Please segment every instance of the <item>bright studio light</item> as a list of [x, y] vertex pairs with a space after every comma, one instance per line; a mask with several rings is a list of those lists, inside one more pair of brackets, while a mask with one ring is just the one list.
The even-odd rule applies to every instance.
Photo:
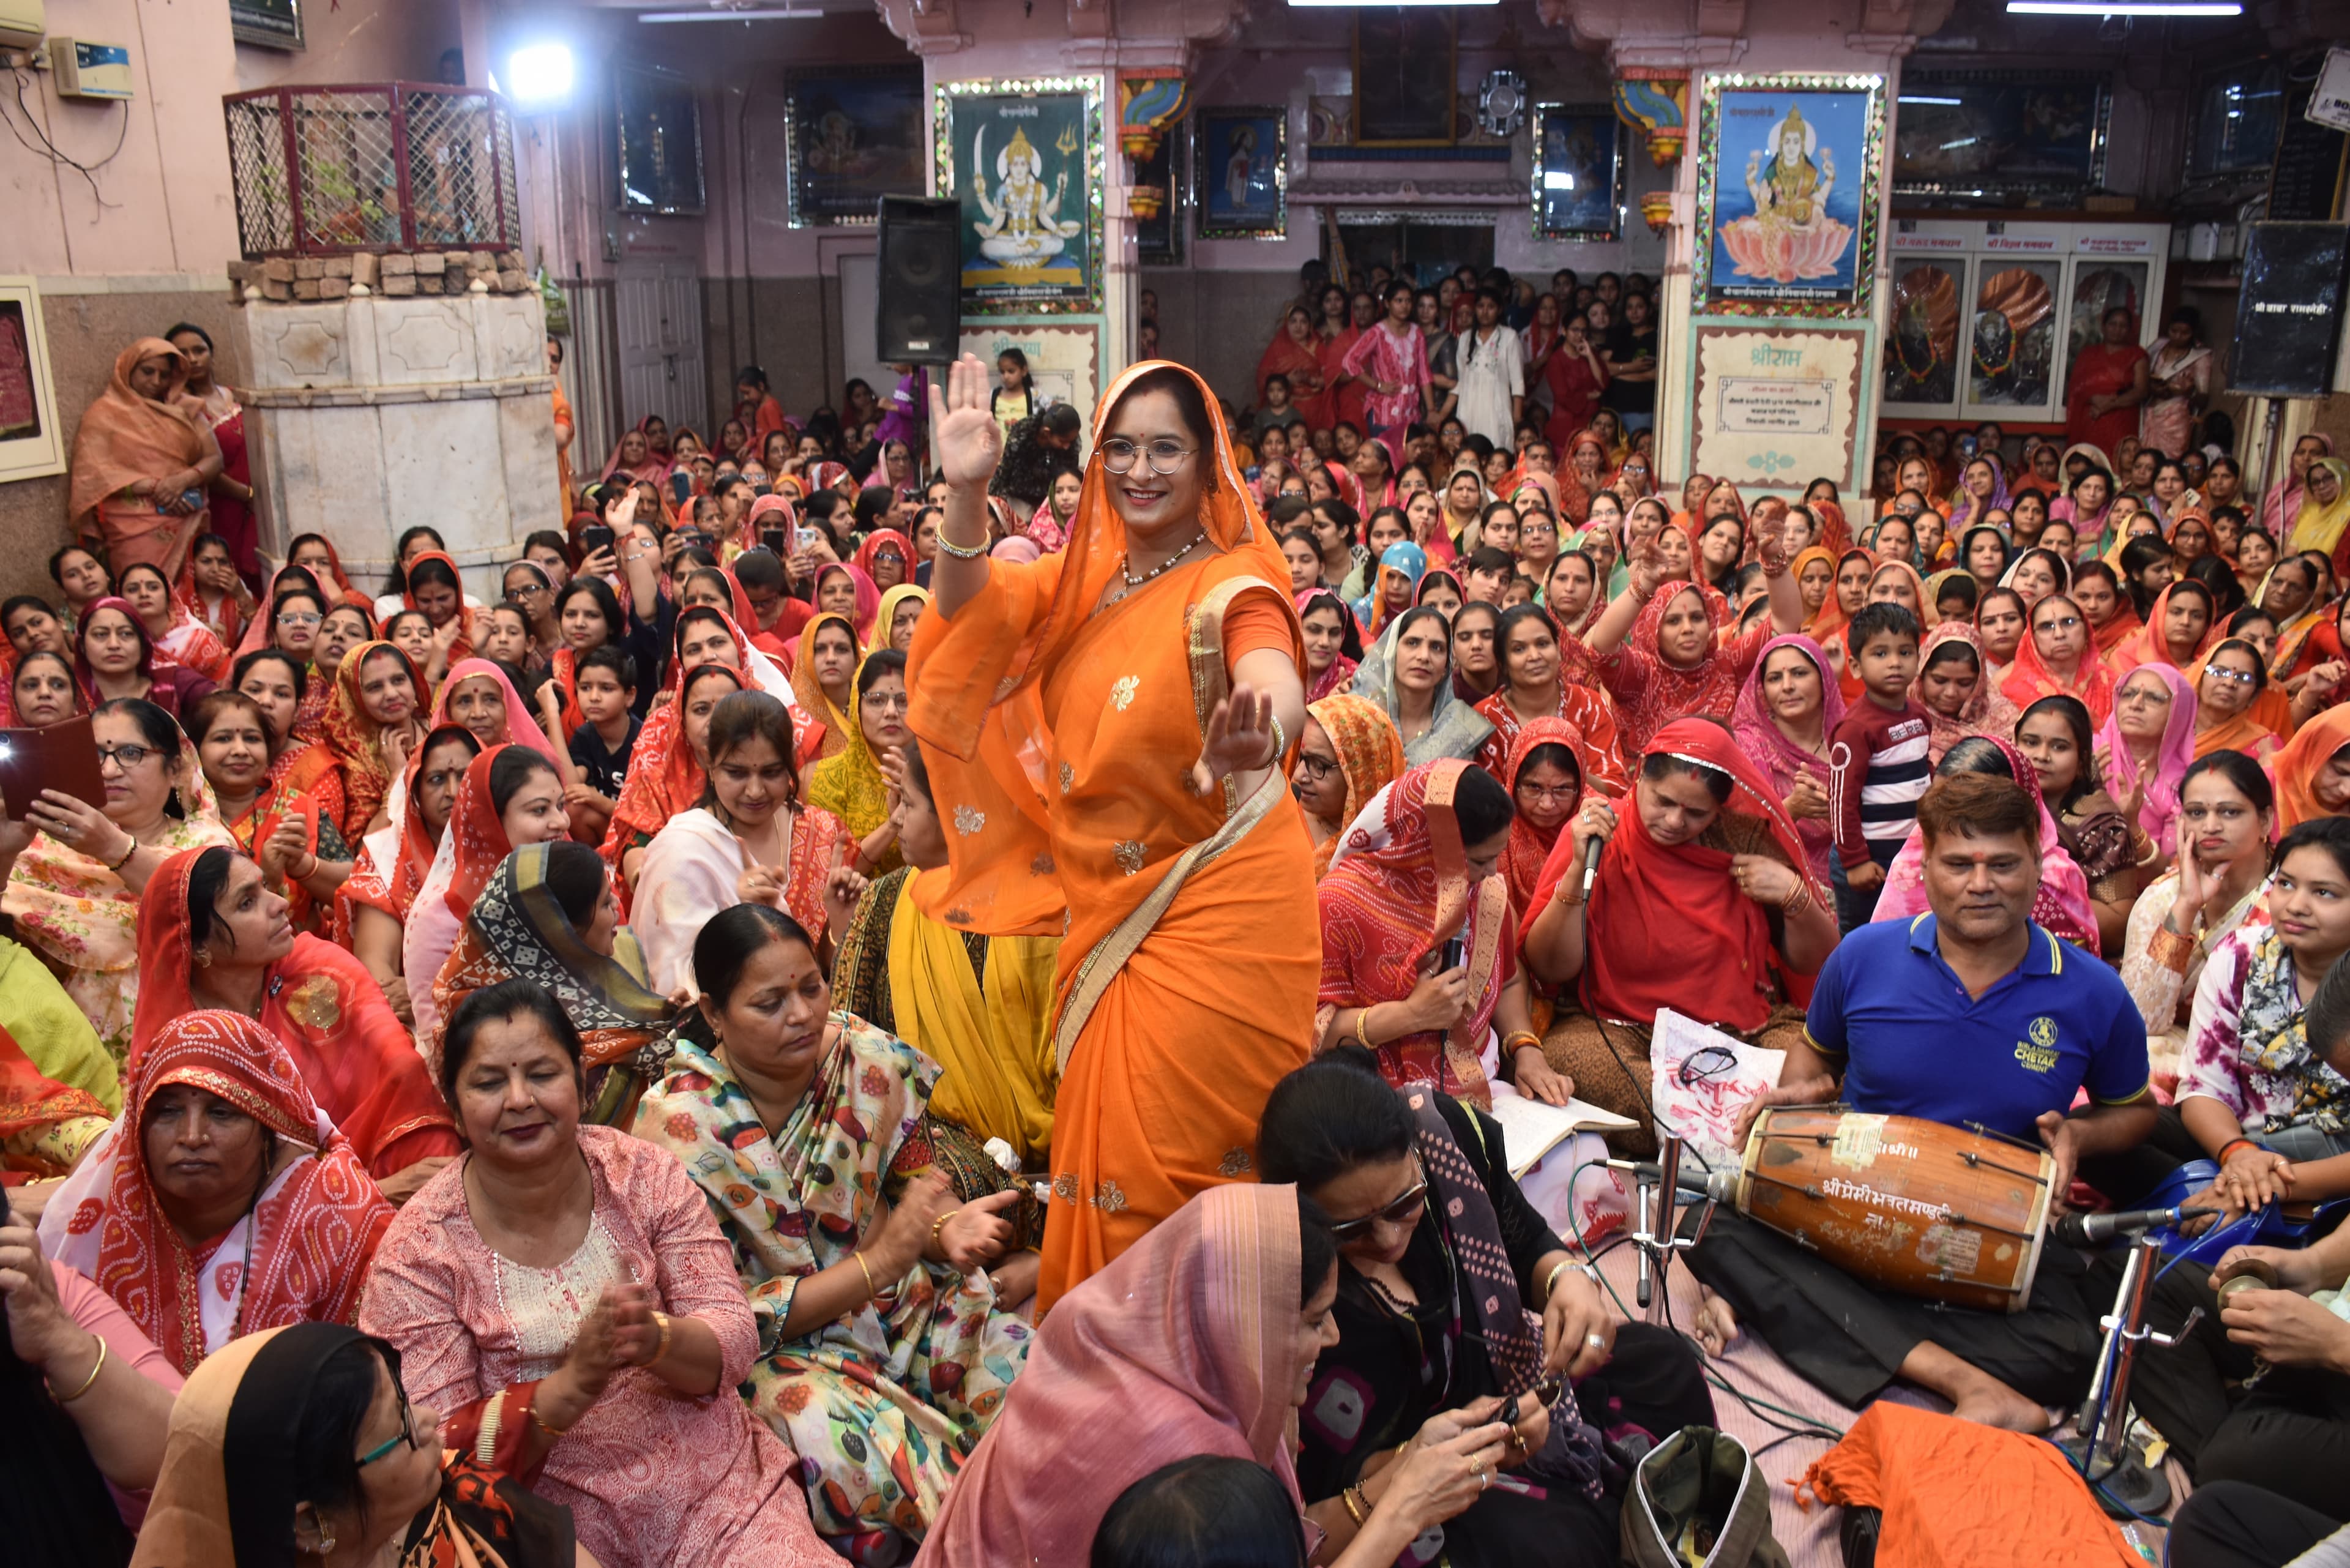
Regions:
[[2008, 13], [2087, 17], [2125, 16], [2234, 17], [2242, 16], [2243, 5], [2236, 0], [2008, 0]]
[[550, 105], [569, 98], [575, 81], [575, 63], [571, 50], [563, 44], [551, 43], [528, 46], [515, 51], [508, 60], [513, 99], [522, 105]]

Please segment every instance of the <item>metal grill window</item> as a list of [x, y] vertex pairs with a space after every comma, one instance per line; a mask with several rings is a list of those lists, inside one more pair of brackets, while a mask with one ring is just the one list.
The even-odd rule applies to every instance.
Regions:
[[394, 84], [267, 89], [224, 99], [242, 247], [247, 256], [414, 248], [516, 248], [519, 244], [519, 206], [511, 119], [502, 98], [483, 90]]

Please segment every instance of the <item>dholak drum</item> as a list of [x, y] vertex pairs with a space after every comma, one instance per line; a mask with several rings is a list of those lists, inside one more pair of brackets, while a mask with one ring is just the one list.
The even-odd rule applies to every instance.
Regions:
[[1885, 1288], [1945, 1303], [2017, 1313], [2027, 1304], [2041, 1250], [2055, 1163], [2046, 1152], [1997, 1135], [1911, 1117], [1857, 1114], [1831, 1106], [1766, 1108], [1760, 1113], [1746, 1147], [1735, 1207], [1752, 1220], [1790, 1238], [1841, 1269]]

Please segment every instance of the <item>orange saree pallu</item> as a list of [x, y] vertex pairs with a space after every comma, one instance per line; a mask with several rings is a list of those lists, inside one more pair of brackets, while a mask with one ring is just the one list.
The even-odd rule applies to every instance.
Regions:
[[[952, 928], [991, 935], [1061, 935], [1055, 1045], [1060, 1073], [1039, 1310], [1111, 1261], [1204, 1188], [1250, 1176], [1255, 1125], [1274, 1082], [1307, 1059], [1320, 961], [1311, 840], [1278, 770], [1243, 799], [1231, 778], [1203, 799], [1188, 784], [1212, 710], [1229, 691], [1227, 628], [1239, 652], [1263, 645], [1251, 634], [1264, 605], [1278, 606], [1299, 670], [1304, 649], [1267, 532], [1247, 499], [1220, 425], [1215, 479], [1201, 511], [1219, 554], [1196, 556], [1118, 602], [1094, 609], [1119, 567], [1124, 538], [1097, 462], [1089, 468], [1070, 547], [1028, 566], [992, 562], [988, 587], [953, 617], [925, 615], [912, 648], [913, 717], [949, 832], [950, 864], [914, 881], [916, 907]], [[1149, 365], [1128, 371], [1103, 399], [1105, 413], [1129, 385]]]

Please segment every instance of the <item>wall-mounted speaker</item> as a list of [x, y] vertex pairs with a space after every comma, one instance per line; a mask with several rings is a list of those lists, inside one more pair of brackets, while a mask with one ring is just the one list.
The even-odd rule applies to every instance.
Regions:
[[960, 203], [956, 200], [886, 196], [879, 202], [876, 343], [879, 358], [888, 363], [949, 364], [957, 357], [960, 324]]

